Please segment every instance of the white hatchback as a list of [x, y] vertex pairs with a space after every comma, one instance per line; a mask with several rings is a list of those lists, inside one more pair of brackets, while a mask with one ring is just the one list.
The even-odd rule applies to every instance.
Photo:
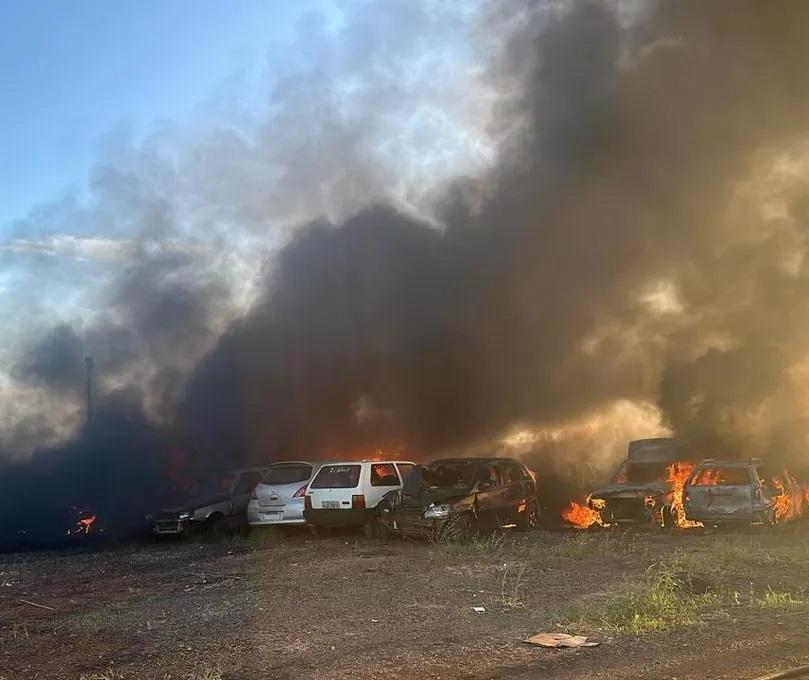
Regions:
[[321, 464], [299, 461], [285, 461], [270, 464], [269, 469], [252, 493], [247, 508], [247, 519], [250, 526], [304, 524], [304, 494], [310, 481], [319, 468]]
[[416, 464], [409, 461], [350, 461], [346, 462], [324, 464], [314, 476], [306, 491], [304, 517], [307, 523], [316, 530], [320, 528], [361, 526], [366, 536], [372, 538], [379, 535], [379, 515], [377, 506], [382, 498], [391, 491], [400, 489], [404, 480]]

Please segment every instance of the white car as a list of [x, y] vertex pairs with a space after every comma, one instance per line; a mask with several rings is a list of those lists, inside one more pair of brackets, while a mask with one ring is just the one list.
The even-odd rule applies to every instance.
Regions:
[[324, 464], [314, 476], [305, 493], [304, 519], [316, 533], [318, 528], [361, 526], [367, 538], [377, 537], [380, 533], [379, 513], [377, 507], [381, 499], [392, 490], [400, 489], [404, 480], [416, 464], [409, 461], [350, 461]]
[[300, 461], [284, 461], [271, 464], [268, 471], [252, 493], [247, 508], [248, 523], [252, 526], [304, 524], [304, 495], [309, 482], [322, 464]]

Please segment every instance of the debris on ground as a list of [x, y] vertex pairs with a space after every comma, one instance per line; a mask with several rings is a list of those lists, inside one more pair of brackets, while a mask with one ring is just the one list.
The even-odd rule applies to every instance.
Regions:
[[602, 644], [594, 641], [589, 641], [587, 637], [578, 635], [572, 635], [564, 633], [550, 633], [544, 632], [533, 635], [524, 641], [529, 644], [550, 648], [571, 647], [569, 648], [586, 647], [594, 647]]

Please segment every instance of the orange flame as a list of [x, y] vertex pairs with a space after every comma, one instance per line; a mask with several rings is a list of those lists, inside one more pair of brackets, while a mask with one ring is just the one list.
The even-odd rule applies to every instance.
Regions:
[[673, 521], [678, 528], [691, 528], [702, 527], [701, 523], [687, 520], [683, 506], [683, 489], [685, 483], [695, 466], [693, 463], [686, 461], [679, 461], [668, 466], [667, 483], [671, 485], [672, 493], [671, 513]]
[[566, 522], [578, 528], [587, 528], [596, 523], [600, 523], [600, 516], [598, 512], [576, 502], [571, 502], [568, 507], [561, 514], [562, 519]]
[[68, 535], [89, 534], [96, 520], [96, 515], [90, 515], [92, 516], [83, 517], [78, 520], [74, 529], [72, 530], [68, 530]]

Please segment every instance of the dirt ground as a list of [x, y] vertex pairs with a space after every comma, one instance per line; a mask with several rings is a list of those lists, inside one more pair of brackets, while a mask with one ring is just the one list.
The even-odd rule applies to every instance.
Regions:
[[[141, 543], [100, 549], [0, 555], [0, 680], [113, 679], [202, 680], [385, 678], [453, 679], [560, 678], [744, 679], [807, 662], [809, 655], [809, 607], [806, 602], [809, 527], [801, 526], [771, 534], [750, 532], [732, 535], [545, 532], [487, 537], [469, 544], [367, 541], [351, 534], [316, 540], [305, 534], [257, 534], [214, 542]], [[706, 601], [685, 588], [674, 602], [646, 596], [636, 601], [627, 595], [669, 565], [704, 578], [712, 595]], [[526, 645], [522, 639], [544, 630], [587, 634], [602, 645], [585, 649], [551, 650]]]

